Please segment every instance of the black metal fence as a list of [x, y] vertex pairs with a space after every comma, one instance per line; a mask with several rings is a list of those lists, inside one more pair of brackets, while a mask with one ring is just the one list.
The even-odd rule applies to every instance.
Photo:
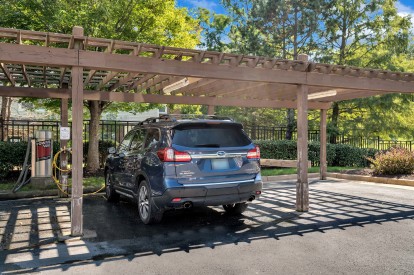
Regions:
[[[34, 136], [34, 131], [39, 130], [48, 130], [52, 131], [53, 140], [59, 140], [59, 121], [42, 121], [20, 120], [7, 120], [0, 123], [0, 140], [7, 141], [25, 141]], [[335, 143], [348, 144], [362, 148], [373, 148], [381, 150], [385, 150], [393, 146], [397, 146], [405, 148], [412, 151], [414, 141], [403, 141], [383, 140], [377, 137], [349, 136], [342, 134], [335, 136]], [[99, 130], [100, 140], [105, 141], [110, 141], [119, 143], [127, 132], [133, 128], [139, 122], [129, 121], [117, 121], [101, 120]], [[286, 135], [287, 127], [245, 126], [246, 133], [254, 140], [284, 140]], [[308, 132], [308, 139], [311, 141], [319, 141], [319, 130], [310, 129]], [[89, 121], [85, 119], [83, 127], [83, 137], [84, 141], [90, 140], [88, 131], [89, 125]], [[293, 139], [297, 139], [297, 133], [293, 132]], [[328, 137], [330, 141], [332, 141], [332, 137]]]
[[[52, 138], [57, 141], [60, 137], [59, 132], [60, 121], [42, 121], [20, 120], [5, 120], [2, 124], [0, 121], [0, 139], [4, 141], [25, 141], [34, 136], [34, 132], [37, 130], [50, 130], [52, 133]], [[126, 121], [111, 121], [101, 120], [100, 123], [99, 132], [100, 140], [107, 141], [118, 142], [122, 140], [125, 134], [135, 126], [138, 122]], [[85, 141], [89, 140], [89, 120], [85, 120], [83, 124], [83, 140]], [[71, 122], [69, 122], [69, 127], [71, 127]]]

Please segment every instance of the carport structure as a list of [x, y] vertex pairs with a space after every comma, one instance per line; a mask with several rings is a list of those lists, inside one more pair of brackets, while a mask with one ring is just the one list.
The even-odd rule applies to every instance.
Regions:
[[52, 98], [72, 101], [72, 174], [71, 231], [73, 236], [82, 235], [82, 195], [83, 191], [82, 150], [83, 100], [153, 103], [194, 104], [213, 106], [264, 107], [269, 108], [297, 108], [298, 151], [297, 158], [298, 175], [296, 197], [296, 207], [298, 211], [309, 211], [309, 195], [307, 168], [308, 162], [308, 122], [307, 117], [308, 109], [319, 109], [321, 116], [321, 126], [320, 179], [326, 179], [326, 111], [334, 101], [366, 97], [388, 93], [414, 93], [414, 74], [410, 73], [383, 71], [346, 66], [309, 62], [306, 55], [301, 55], [298, 61], [178, 48], [98, 38], [86, 37], [81, 27], [74, 27], [71, 35], [0, 28], [0, 79], [4, 84], [0, 88], [0, 96], [23, 97]]

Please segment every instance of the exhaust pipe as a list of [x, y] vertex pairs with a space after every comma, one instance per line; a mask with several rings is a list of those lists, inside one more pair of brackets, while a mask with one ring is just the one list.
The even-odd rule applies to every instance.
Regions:
[[190, 202], [185, 202], [183, 205], [184, 208], [187, 209], [192, 207], [192, 203]]
[[249, 197], [248, 201], [250, 202], [254, 200], [255, 199], [255, 195], [254, 197], [253, 195]]

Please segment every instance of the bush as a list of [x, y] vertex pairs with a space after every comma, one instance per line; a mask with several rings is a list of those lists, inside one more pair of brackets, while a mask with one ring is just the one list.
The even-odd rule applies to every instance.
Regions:
[[[0, 141], [0, 178], [6, 178], [10, 171], [12, 171], [14, 167], [16, 167], [21, 169], [23, 164], [27, 147], [27, 142], [18, 142], [14, 143], [10, 142], [4, 142]], [[59, 149], [59, 143], [54, 141], [53, 146], [54, 155]], [[28, 160], [31, 161], [31, 159]]]
[[359, 148], [346, 144], [334, 144], [335, 154], [335, 158], [332, 164], [333, 166], [352, 167], [369, 167], [370, 163], [368, 159], [374, 157], [378, 150], [374, 149]]
[[[368, 167], [370, 163], [367, 157], [373, 157], [377, 151], [376, 149], [367, 149], [359, 148], [344, 144], [331, 144], [327, 143], [327, 162], [329, 166], [338, 166], [361, 167]], [[297, 159], [297, 145], [296, 141], [290, 140], [282, 140], [280, 141], [255, 141], [254, 143], [260, 147], [261, 151], [261, 157], [265, 159], [284, 159], [289, 160]], [[320, 159], [320, 143], [313, 141], [308, 143], [308, 158], [311, 162], [313, 166], [318, 166]]]
[[387, 175], [408, 174], [412, 174], [414, 171], [414, 153], [407, 150], [403, 148], [392, 148], [387, 151], [383, 152], [379, 152], [375, 155], [375, 159], [371, 158], [367, 158], [372, 162], [373, 172], [376, 175]]

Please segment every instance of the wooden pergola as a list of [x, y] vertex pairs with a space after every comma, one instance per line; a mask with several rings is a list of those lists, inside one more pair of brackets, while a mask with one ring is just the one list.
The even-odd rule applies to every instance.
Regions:
[[[308, 122], [307, 117], [308, 109], [319, 109], [321, 116], [321, 127], [320, 178], [326, 179], [326, 111], [334, 101], [346, 100], [390, 93], [414, 93], [414, 74], [361, 68], [356, 67], [309, 62], [306, 55], [301, 55], [297, 61], [290, 60], [159, 46], [140, 43], [89, 37], [84, 36], [82, 27], [74, 27], [71, 35], [0, 28], [0, 79], [3, 84], [0, 88], [0, 96], [19, 97], [55, 98], [65, 102], [72, 99], [72, 174], [71, 231], [73, 236], [78, 236], [83, 234], [82, 215], [83, 174], [82, 167], [82, 150], [83, 100], [88, 100], [174, 104], [192, 104], [214, 106], [262, 107], [271, 108], [297, 108], [298, 154], [298, 172], [296, 205], [297, 211], [309, 211], [309, 193], [307, 169], [308, 165]], [[180, 82], [185, 82], [186, 86], [170, 91], [165, 88]]]

